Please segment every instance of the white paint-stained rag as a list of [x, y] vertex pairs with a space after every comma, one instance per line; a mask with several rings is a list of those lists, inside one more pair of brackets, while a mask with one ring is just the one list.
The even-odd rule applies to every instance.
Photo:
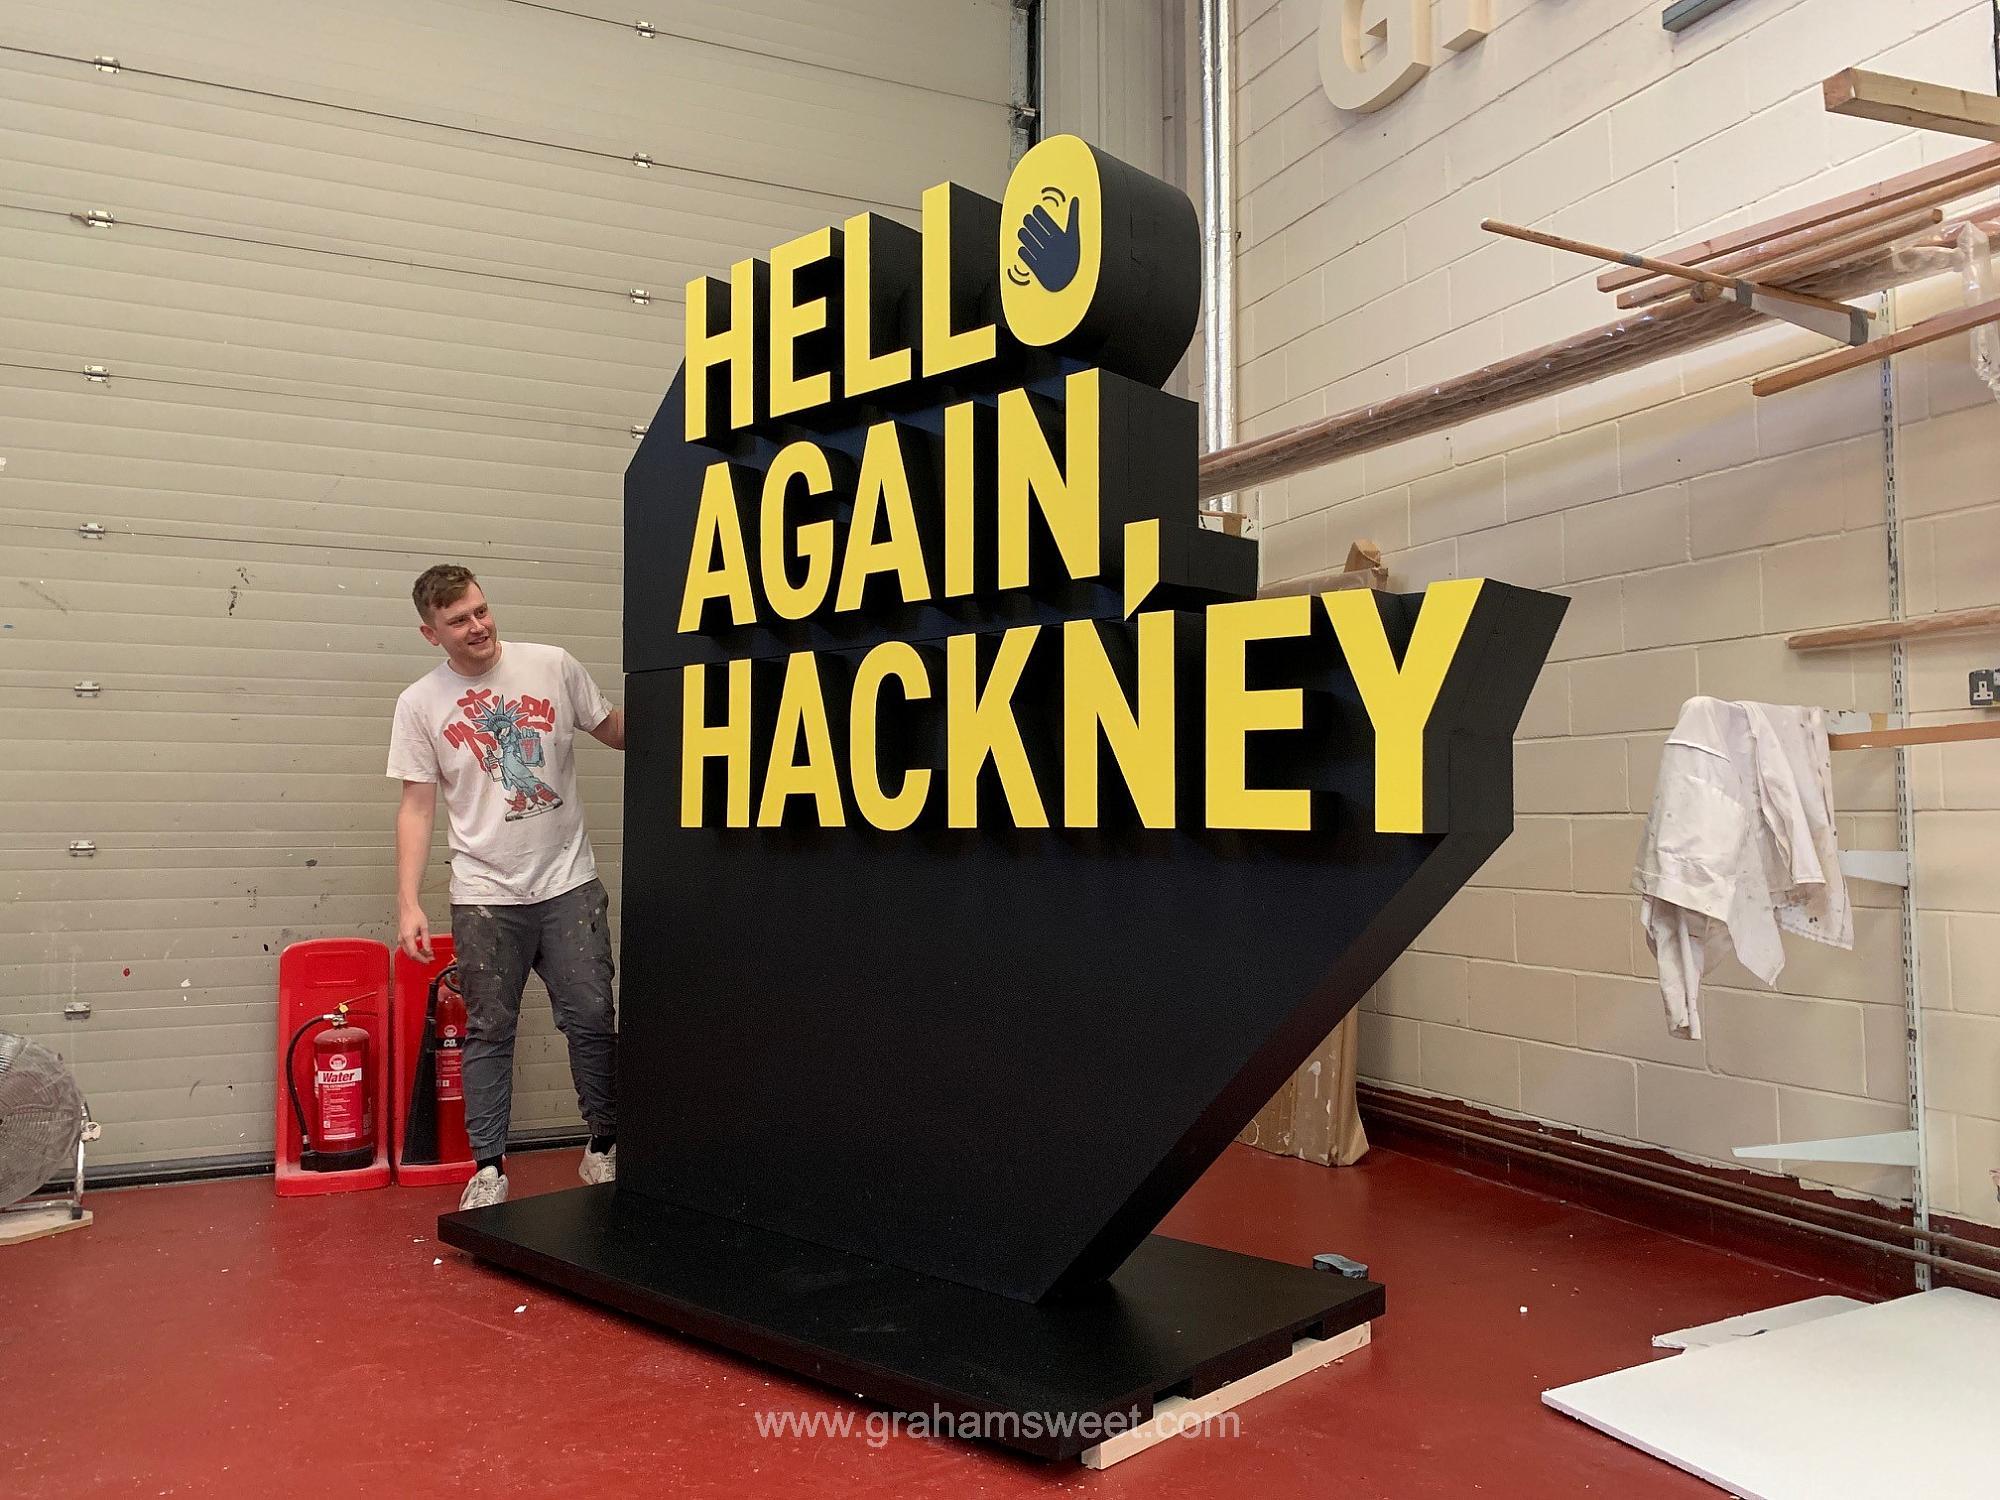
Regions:
[[1641, 920], [1659, 968], [1670, 1031], [1693, 1039], [1701, 1036], [1698, 1000], [1702, 978], [1729, 945], [1745, 969], [1774, 985], [1785, 964], [1780, 930], [1846, 949], [1853, 946], [1852, 912], [1840, 868], [1832, 796], [1831, 760], [1822, 710], [1696, 697], [1686, 703], [1667, 742], [1632, 885], [1642, 895]]

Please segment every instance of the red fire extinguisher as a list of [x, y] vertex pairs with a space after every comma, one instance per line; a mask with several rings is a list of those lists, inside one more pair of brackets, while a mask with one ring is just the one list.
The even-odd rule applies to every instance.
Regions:
[[437, 1151], [440, 1162], [469, 1161], [471, 1153], [467, 1134], [463, 1077], [463, 1048], [469, 1020], [465, 1003], [456, 983], [456, 966], [440, 975], [433, 1013], [433, 1038], [436, 1049], [435, 1072], [435, 1094], [437, 1110]]
[[[351, 1022], [344, 1003], [336, 1011], [311, 1018], [297, 1029], [286, 1051], [286, 1081], [301, 1138], [301, 1168], [312, 1171], [327, 1172], [367, 1167], [374, 1161], [376, 1143], [372, 1093], [369, 1085], [370, 1033]], [[295, 1064], [296, 1049], [309, 1031], [322, 1024], [331, 1028], [314, 1038], [312, 1083], [314, 1107], [310, 1121], [300, 1101]]]

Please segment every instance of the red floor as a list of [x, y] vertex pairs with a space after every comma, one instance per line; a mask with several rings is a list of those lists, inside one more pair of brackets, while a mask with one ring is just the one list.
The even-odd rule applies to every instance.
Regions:
[[[97, 1193], [90, 1229], [0, 1251], [0, 1493], [8, 1497], [519, 1494], [538, 1496], [1003, 1495], [1413, 1497], [1717, 1496], [1720, 1492], [1541, 1407], [1541, 1389], [1647, 1359], [1651, 1334], [1818, 1293], [1826, 1285], [1380, 1148], [1358, 1169], [1330, 1170], [1233, 1147], [1163, 1226], [1180, 1236], [1296, 1262], [1330, 1249], [1364, 1260], [1389, 1290], [1374, 1346], [1249, 1405], [1235, 1437], [1185, 1437], [1101, 1474], [940, 1439], [759, 1436], [757, 1411], [862, 1411], [818, 1389], [486, 1268], [434, 1243], [434, 1219], [456, 1190], [386, 1190], [332, 1198], [276, 1200], [269, 1178]], [[514, 1157], [516, 1194], [574, 1184], [574, 1152]]]

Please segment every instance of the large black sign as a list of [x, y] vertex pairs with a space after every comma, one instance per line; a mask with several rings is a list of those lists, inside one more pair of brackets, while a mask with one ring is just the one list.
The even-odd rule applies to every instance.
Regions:
[[1000, 205], [948, 184], [925, 193], [920, 231], [864, 213], [688, 286], [686, 361], [626, 476], [628, 714], [619, 1185], [450, 1219], [453, 1241], [697, 1333], [901, 1404], [1136, 1413], [1161, 1391], [1287, 1352], [1292, 1334], [1372, 1316], [1380, 1289], [1147, 1239], [1152, 1227], [1512, 829], [1512, 737], [1565, 601], [1485, 580], [1452, 580], [1413, 597], [1350, 591], [1257, 599], [1255, 544], [1198, 526], [1195, 407], [1160, 390], [1186, 349], [1199, 306], [1197, 225], [1186, 197], [1070, 136], [1026, 154]]

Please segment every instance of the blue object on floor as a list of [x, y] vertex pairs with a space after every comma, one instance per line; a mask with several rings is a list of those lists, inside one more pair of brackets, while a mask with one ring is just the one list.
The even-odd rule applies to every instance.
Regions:
[[1369, 1270], [1365, 1264], [1335, 1253], [1324, 1253], [1313, 1256], [1313, 1269], [1339, 1274], [1352, 1279], [1366, 1279]]

